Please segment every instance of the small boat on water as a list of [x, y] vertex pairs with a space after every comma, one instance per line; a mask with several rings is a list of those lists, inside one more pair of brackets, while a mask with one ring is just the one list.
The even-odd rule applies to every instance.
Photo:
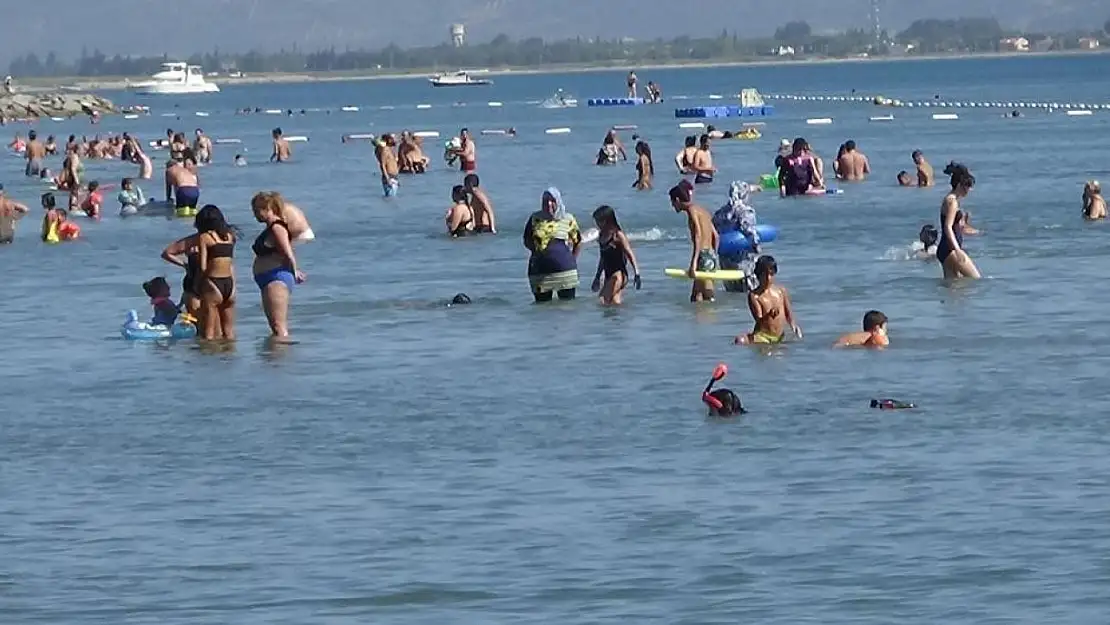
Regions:
[[553, 109], [562, 108], [568, 108], [577, 107], [579, 101], [572, 96], [565, 93], [560, 89], [550, 97], [543, 101], [540, 105], [541, 108]]
[[492, 81], [487, 79], [479, 78], [474, 78], [471, 74], [477, 72], [470, 72], [461, 70], [451, 73], [443, 73], [437, 74], [429, 78], [429, 82], [435, 87], [476, 86], [492, 85]]
[[201, 67], [181, 62], [162, 63], [162, 71], [151, 76], [151, 80], [139, 83], [129, 83], [130, 88], [143, 95], [171, 95], [213, 93], [221, 91], [217, 85], [206, 81]]

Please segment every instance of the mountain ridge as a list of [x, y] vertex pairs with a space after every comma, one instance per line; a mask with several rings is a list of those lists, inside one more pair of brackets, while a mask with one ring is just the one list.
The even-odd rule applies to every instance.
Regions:
[[[99, 0], [89, 3], [75, 3], [59, 13], [45, 13], [36, 4], [20, 3], [6, 12], [7, 19], [0, 23], [0, 63], [30, 51], [42, 56], [53, 50], [63, 59], [74, 59], [83, 51], [97, 49], [106, 54], [187, 56], [219, 49], [231, 52], [298, 48], [311, 51], [331, 47], [377, 49], [392, 43], [403, 46], [433, 45], [447, 41], [451, 23], [465, 23], [469, 41], [487, 41], [502, 33], [516, 39], [539, 36], [551, 40], [578, 36], [645, 39], [716, 35], [724, 29], [744, 37], [768, 36], [788, 20], [806, 20], [816, 33], [870, 27], [870, 0], [843, 0], [836, 4], [818, 0], [798, 0], [768, 9], [767, 3], [750, 0], [692, 0], [686, 3], [658, 0], [569, 0], [542, 4], [537, 0], [412, 0], [401, 5], [381, 0], [193, 0], [188, 3], [153, 3], [148, 0]], [[929, 4], [908, 0], [882, 0], [881, 18], [885, 30], [896, 33], [917, 19], [954, 19], [960, 17], [995, 17], [1005, 29], [1051, 31], [1078, 29], [1098, 30], [1110, 16], [1110, 7], [1102, 0], [930, 0]], [[82, 38], [83, 32], [101, 33], [100, 24], [108, 25], [105, 15], [111, 15], [110, 37]], [[70, 39], [58, 39], [58, 32], [78, 34]]]

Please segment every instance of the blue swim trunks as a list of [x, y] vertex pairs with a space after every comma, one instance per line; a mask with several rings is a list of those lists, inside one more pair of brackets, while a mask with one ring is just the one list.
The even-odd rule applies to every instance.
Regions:
[[382, 184], [383, 194], [385, 198], [396, 196], [398, 190], [399, 184], [396, 179], [390, 179], [386, 180], [383, 180]]
[[279, 281], [285, 284], [288, 289], [292, 291], [295, 285], [295, 276], [288, 268], [282, 267], [277, 268], [255, 275], [254, 279], [260, 290], [264, 290], [271, 283], [275, 281]]

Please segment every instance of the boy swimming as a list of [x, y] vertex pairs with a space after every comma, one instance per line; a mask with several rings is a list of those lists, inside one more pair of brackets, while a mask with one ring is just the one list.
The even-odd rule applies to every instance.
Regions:
[[835, 343], [834, 347], [872, 347], [881, 348], [889, 345], [889, 339], [887, 333], [887, 325], [888, 319], [884, 313], [876, 310], [870, 310], [863, 316], [863, 331], [850, 333], [839, 338]]
[[758, 259], [755, 266], [755, 274], [760, 284], [748, 294], [749, 309], [754, 321], [754, 327], [751, 333], [739, 335], [735, 338], [734, 343], [743, 345], [760, 344], [779, 344], [785, 341], [785, 327], [788, 325], [798, 339], [802, 338], [802, 332], [794, 318], [789, 294], [786, 288], [776, 284], [777, 265], [773, 256], [763, 256]]

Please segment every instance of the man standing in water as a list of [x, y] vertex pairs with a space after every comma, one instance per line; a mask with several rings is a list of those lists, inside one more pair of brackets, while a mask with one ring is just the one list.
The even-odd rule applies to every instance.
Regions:
[[195, 139], [193, 148], [198, 164], [209, 164], [212, 160], [213, 150], [212, 141], [199, 127], [195, 132]]
[[291, 157], [291, 150], [288, 141], [283, 138], [283, 133], [281, 128], [276, 128], [272, 131], [273, 145], [273, 151], [269, 162], [287, 162]]
[[476, 147], [472, 138], [467, 128], [461, 128], [459, 137], [461, 144], [459, 148], [454, 148], [449, 151], [460, 159], [460, 170], [464, 173], [471, 173], [476, 171]]
[[25, 172], [26, 177], [36, 177], [40, 176], [43, 166], [43, 160], [46, 156], [46, 150], [42, 142], [37, 139], [37, 133], [32, 129], [28, 135], [28, 141], [25, 152], [25, 157], [27, 161]]
[[687, 276], [694, 280], [691, 293], [691, 302], [714, 301], [714, 289], [712, 280], [696, 280], [696, 272], [716, 272], [720, 265], [717, 250], [719, 243], [719, 235], [712, 222], [712, 217], [707, 210], [693, 203], [691, 194], [688, 186], [680, 184], [670, 188], [669, 195], [671, 204], [676, 213], [686, 213], [691, 240], [692, 250]]
[[17, 221], [29, 211], [27, 207], [6, 197], [2, 183], [0, 186], [0, 244], [5, 244], [12, 243], [14, 239], [16, 221]]
[[485, 191], [479, 187], [480, 182], [477, 174], [467, 174], [464, 179], [463, 184], [470, 198], [470, 204], [476, 221], [475, 228], [476, 232], [496, 234], [495, 218], [492, 203]]
[[931, 187], [934, 183], [934, 171], [932, 167], [925, 158], [923, 154], [920, 150], [915, 150], [911, 156], [917, 170], [917, 187]]
[[638, 80], [635, 71], [630, 71], [627, 78], [628, 98], [633, 99], [637, 97], [638, 90], [637, 87]]
[[693, 157], [693, 167], [691, 168], [695, 174], [695, 178], [694, 182], [697, 184], [706, 184], [712, 182], [716, 169], [713, 163], [712, 155], [710, 151], [710, 138], [708, 134], [703, 134], [700, 138], [700, 144]]
[[385, 134], [375, 144], [375, 155], [378, 161], [381, 178], [381, 183], [384, 197], [391, 197], [396, 195], [399, 184], [397, 178], [399, 171], [397, 157], [393, 150], [396, 142], [392, 134]]
[[868, 158], [863, 153], [858, 151], [854, 140], [849, 140], [843, 145], [844, 151], [838, 156], [837, 163], [837, 177], [842, 180], [847, 181], [863, 181], [867, 175], [871, 171]]

